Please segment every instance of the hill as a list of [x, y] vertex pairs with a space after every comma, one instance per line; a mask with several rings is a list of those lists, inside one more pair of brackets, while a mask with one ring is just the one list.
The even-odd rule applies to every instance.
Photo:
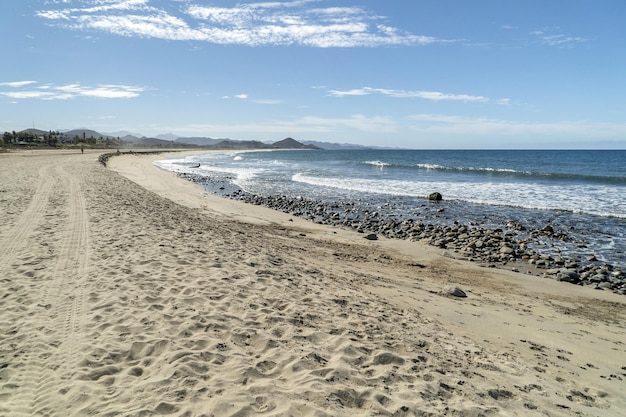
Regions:
[[304, 144], [314, 146], [320, 149], [331, 150], [358, 150], [371, 149], [371, 147], [356, 144], [342, 143], [335, 143], [315, 141], [303, 141]]
[[49, 132], [38, 129], [30, 128], [31, 129], [26, 129], [20, 132], [21, 133], [29, 133], [35, 136], [39, 136], [48, 134]]
[[226, 140], [231, 140], [227, 138], [220, 139], [216, 139], [205, 137], [179, 137], [173, 141], [180, 144], [187, 144], [199, 146], [210, 146], [215, 145], [220, 142]]
[[196, 145], [175, 142], [175, 141], [159, 139], [158, 138], [146, 137], [137, 138], [136, 136], [128, 135], [121, 138], [125, 145], [136, 147], [151, 147], [174, 148], [181, 148], [196, 147]]
[[314, 145], [306, 145], [290, 137], [274, 143], [270, 147], [274, 149], [322, 149]]
[[93, 130], [87, 129], [73, 129], [75, 130], [71, 130], [63, 132], [66, 137], [70, 137], [71, 138], [77, 136], [80, 138], [84, 137], [87, 138], [111, 138], [110, 136], [102, 134]]
[[155, 138], [165, 140], [175, 141], [175, 140], [179, 138], [181, 136], [171, 133], [167, 133], [163, 134], [160, 134], [153, 137]]

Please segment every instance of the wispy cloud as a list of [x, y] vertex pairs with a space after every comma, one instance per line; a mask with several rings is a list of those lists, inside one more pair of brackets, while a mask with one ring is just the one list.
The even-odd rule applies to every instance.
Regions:
[[61, 85], [45, 84], [40, 84], [35, 81], [19, 81], [17, 82], [6, 82], [0, 83], [0, 87], [11, 87], [11, 89], [4, 88], [0, 88], [0, 96], [9, 97], [15, 99], [65, 100], [80, 97], [90, 97], [107, 99], [133, 98], [140, 95], [144, 88], [135, 86], [107, 84], [94, 86], [87, 86], [77, 83]]
[[387, 45], [424, 45], [455, 41], [413, 34], [387, 24], [386, 19], [360, 7], [313, 7], [317, 0], [276, 1], [238, 4], [231, 7], [213, 7], [195, 4], [191, 2], [163, 2], [161, 7], [152, 6], [150, 0], [88, 0], [88, 6], [72, 8], [64, 6], [37, 11], [37, 15], [53, 24], [70, 29], [85, 31], [102, 31], [117, 35], [175, 40], [204, 41], [217, 44], [234, 44], [254, 46], [269, 45], [288, 45], [295, 44], [316, 47], [371, 47]]
[[223, 99], [230, 99], [234, 98], [237, 99], [244, 100], [248, 98], [248, 94], [244, 93], [240, 93], [242, 94], [238, 94], [231, 96], [226, 95], [221, 97]]
[[397, 123], [392, 117], [384, 116], [368, 116], [360, 114], [356, 114], [348, 117], [338, 118], [326, 118], [313, 116], [309, 116], [287, 122], [283, 122], [277, 125], [284, 127], [282, 128], [296, 129], [308, 132], [334, 132], [339, 131], [345, 128], [353, 129], [364, 132], [390, 133], [395, 132], [397, 128]]
[[309, 116], [287, 120], [273, 120], [245, 123], [223, 124], [198, 124], [152, 127], [152, 129], [164, 131], [175, 131], [180, 134], [193, 135], [207, 135], [207, 132], [212, 132], [211, 135], [221, 136], [251, 134], [254, 138], [264, 134], [321, 134], [325, 133], [338, 134], [346, 129], [355, 130], [359, 132], [380, 133], [394, 133], [397, 129], [397, 124], [393, 118], [385, 116], [369, 116], [357, 114], [340, 118], [329, 118], [314, 116]]
[[558, 27], [545, 27], [543, 28], [531, 31], [530, 34], [536, 37], [539, 41], [541, 43], [545, 45], [564, 48], [572, 48], [582, 43], [590, 41], [590, 39], [578, 36], [574, 36], [562, 33], [561, 29]]
[[469, 117], [434, 114], [418, 114], [408, 117], [413, 124], [412, 129], [423, 133], [436, 134], [456, 135], [464, 137], [474, 136], [513, 137], [538, 137], [543, 138], [547, 137], [588, 138], [622, 137], [626, 135], [626, 124], [583, 121], [565, 121], [543, 122], [517, 121], [487, 118], [473, 118]]
[[35, 81], [19, 81], [15, 82], [4, 82], [0, 83], [0, 86], [5, 86], [17, 88], [22, 87], [28, 85], [38, 83]]
[[330, 90], [328, 95], [336, 97], [357, 96], [362, 96], [374, 94], [379, 94], [392, 97], [401, 98], [417, 98], [435, 101], [454, 101], [477, 102], [484, 102], [489, 101], [488, 97], [463, 94], [454, 94], [431, 91], [415, 91], [399, 90], [365, 87], [362, 88], [346, 90]]
[[259, 99], [254, 99], [253, 102], [258, 104], [269, 105], [276, 105], [281, 104], [285, 101], [278, 99], [274, 99], [263, 98]]

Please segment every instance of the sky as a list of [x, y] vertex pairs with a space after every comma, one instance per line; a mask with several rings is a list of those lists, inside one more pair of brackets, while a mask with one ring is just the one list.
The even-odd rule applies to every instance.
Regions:
[[0, 5], [0, 51], [3, 56], [0, 73], [0, 132], [34, 128], [48, 131], [86, 128], [109, 134], [130, 133], [147, 136], [171, 133], [177, 136], [273, 141], [286, 138], [414, 149], [587, 149], [626, 149], [626, 0], [289, 0], [279, 1], [165, 0], [1, 0]]

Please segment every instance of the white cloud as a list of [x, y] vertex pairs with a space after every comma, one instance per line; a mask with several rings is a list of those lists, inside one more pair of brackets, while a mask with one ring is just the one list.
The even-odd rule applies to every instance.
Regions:
[[539, 42], [545, 45], [564, 48], [572, 48], [579, 44], [590, 41], [590, 39], [577, 36], [566, 35], [562, 33], [559, 27], [546, 27], [529, 32], [531, 34], [538, 38]]
[[243, 100], [248, 98], [248, 94], [242, 93], [240, 94], [239, 94], [231, 96], [226, 95], [221, 97], [223, 99], [229, 99], [234, 98]]
[[16, 99], [25, 99], [38, 98], [45, 99], [51, 96], [52, 94], [41, 91], [10, 91], [8, 92], [4, 91], [0, 91], [0, 95]]
[[361, 96], [373, 94], [379, 94], [399, 98], [417, 98], [435, 101], [454, 101], [477, 102], [485, 102], [490, 100], [486, 97], [463, 94], [454, 94], [430, 91], [414, 91], [398, 90], [364, 87], [363, 88], [347, 90], [330, 90], [329, 95], [334, 97], [357, 96]]
[[[32, 81], [24, 81], [20, 82], [14, 82], [0, 83], [0, 86], [4, 86], [13, 87], [13, 90], [0, 89], [0, 96], [10, 97], [16, 99], [65, 100], [80, 97], [91, 97], [107, 99], [132, 98], [139, 96], [144, 90], [144, 88], [135, 86], [106, 84], [94, 86], [85, 86], [78, 83], [63, 85], [54, 85], [50, 84], [34, 86], [38, 82]], [[28, 90], [19, 88], [29, 86]]]
[[385, 18], [373, 14], [359, 7], [307, 7], [311, 3], [318, 3], [310, 0], [275, 2], [246, 3], [228, 7], [213, 7], [191, 3], [181, 9], [175, 2], [165, 2], [161, 9], [150, 5], [150, 0], [91, 0], [92, 7], [39, 10], [37, 16], [61, 27], [85, 31], [96, 30], [122, 36], [148, 37], [171, 40], [194, 40], [220, 44], [265, 45], [287, 45], [296, 44], [317, 47], [370, 47], [386, 45], [423, 45], [453, 41], [412, 34], [380, 22]]
[[35, 81], [19, 81], [15, 82], [4, 82], [0, 83], [0, 86], [7, 86], [17, 88], [22, 87], [28, 85], [38, 83]]

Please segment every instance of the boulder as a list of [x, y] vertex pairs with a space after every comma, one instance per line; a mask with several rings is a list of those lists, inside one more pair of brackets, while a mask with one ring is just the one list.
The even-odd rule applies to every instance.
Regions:
[[463, 298], [467, 297], [467, 294], [459, 287], [455, 285], [450, 284], [443, 287], [443, 294], [448, 296], [452, 296], [456, 297]]
[[432, 192], [434, 193], [429, 194], [427, 198], [431, 201], [441, 201], [442, 199], [443, 198], [441, 193], [437, 192]]
[[576, 271], [561, 271], [556, 274], [556, 275], [555, 279], [558, 281], [572, 283], [572, 284], [576, 284], [580, 281], [580, 277]]

